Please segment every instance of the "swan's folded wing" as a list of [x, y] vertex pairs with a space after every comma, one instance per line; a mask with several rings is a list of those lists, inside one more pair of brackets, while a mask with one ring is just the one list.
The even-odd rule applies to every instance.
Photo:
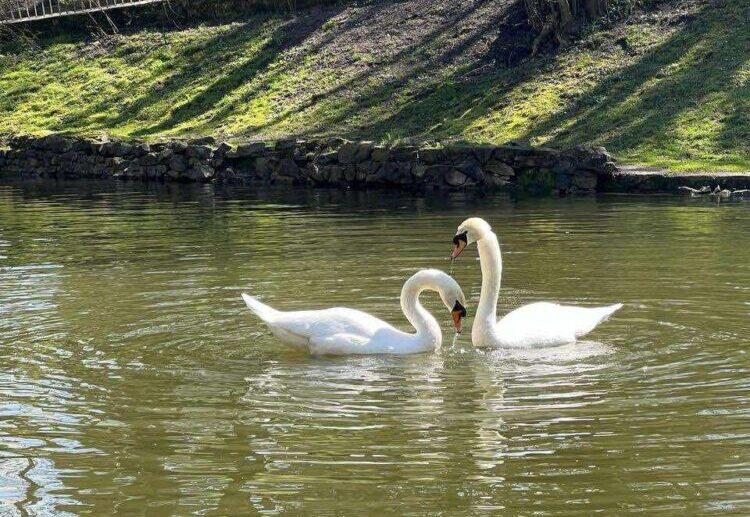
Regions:
[[345, 334], [341, 333], [323, 337], [314, 336], [310, 338], [310, 353], [321, 355], [344, 355], [362, 353], [367, 353], [366, 347], [370, 341], [369, 338], [352, 334]]
[[348, 334], [358, 336], [371, 336], [379, 330], [390, 325], [368, 314], [356, 310], [345, 308], [334, 308], [323, 310], [286, 312], [276, 317], [274, 321], [274, 326], [299, 336], [309, 337], [316, 336], [332, 336], [338, 334]]
[[512, 346], [554, 346], [574, 342], [591, 331], [598, 325], [621, 308], [623, 304], [616, 304], [611, 306], [590, 308], [586, 307], [568, 306], [547, 302], [537, 302], [519, 308], [513, 311], [500, 320], [496, 326], [497, 335], [502, 337], [502, 341]]

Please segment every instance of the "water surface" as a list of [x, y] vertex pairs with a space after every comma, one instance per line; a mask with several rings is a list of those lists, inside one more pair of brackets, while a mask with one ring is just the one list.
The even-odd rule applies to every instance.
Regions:
[[[646, 513], [650, 515], [747, 514], [750, 510], [750, 201], [722, 203], [679, 197], [617, 197], [515, 200], [506, 196], [440, 195], [427, 198], [393, 192], [231, 189], [189, 186], [155, 186], [81, 182], [0, 184], [0, 515], [572, 515]], [[363, 309], [407, 329], [397, 301], [403, 280], [422, 266], [448, 269], [447, 255], [456, 226], [469, 214], [491, 221], [503, 245], [504, 273], [500, 312], [544, 299], [587, 305], [625, 302], [624, 309], [580, 344], [535, 352], [474, 351], [468, 331], [454, 343], [448, 314], [434, 296], [425, 301], [443, 323], [445, 345], [438, 353], [413, 356], [318, 358], [285, 350], [246, 309], [238, 294], [249, 291], [282, 310], [343, 305]], [[454, 273], [470, 298], [470, 315], [477, 303], [481, 281], [475, 246], [455, 264]]]

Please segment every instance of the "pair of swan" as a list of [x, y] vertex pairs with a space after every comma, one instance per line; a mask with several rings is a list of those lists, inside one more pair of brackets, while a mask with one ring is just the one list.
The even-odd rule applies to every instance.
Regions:
[[[419, 271], [406, 281], [401, 292], [401, 307], [406, 317], [416, 330], [414, 334], [403, 332], [385, 322], [366, 313], [348, 308], [335, 308], [323, 310], [283, 312], [274, 309], [247, 294], [241, 295], [252, 312], [265, 322], [273, 334], [286, 343], [307, 349], [314, 354], [407, 354], [431, 351], [441, 346], [442, 336], [438, 322], [419, 302], [419, 296], [423, 290], [437, 291], [451, 315], [457, 332], [461, 332], [461, 319], [467, 315], [464, 293], [454, 279], [442, 271], [429, 269]], [[500, 288], [502, 264], [499, 243], [489, 224], [480, 218], [469, 218], [461, 224], [453, 240], [451, 260], [456, 259], [468, 244], [477, 243], [483, 277], [479, 304], [472, 329], [472, 341], [475, 346], [492, 348], [512, 347], [552, 346], [572, 343], [589, 332], [619, 309], [622, 304], [593, 308], [565, 306], [547, 302], [533, 303], [514, 310], [498, 321], [496, 316], [497, 302]]]

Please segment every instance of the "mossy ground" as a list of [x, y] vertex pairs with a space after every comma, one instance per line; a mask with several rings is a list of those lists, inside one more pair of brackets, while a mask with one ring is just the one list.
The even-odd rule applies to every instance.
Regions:
[[163, 33], [148, 28], [123, 35], [108, 45], [65, 35], [40, 41], [41, 49], [19, 50], [8, 45], [0, 50], [0, 134], [67, 132], [153, 139], [166, 136], [213, 134], [224, 138], [339, 135], [388, 140], [408, 138], [461, 140], [500, 143], [515, 139], [559, 148], [587, 142], [604, 145], [623, 162], [661, 166], [677, 171], [702, 170], [750, 171], [750, 3], [731, 0], [672, 2], [669, 9], [639, 14], [614, 27], [595, 28], [571, 46], [510, 68], [493, 64], [492, 46], [510, 3], [496, 2], [410, 0], [316, 9], [288, 17], [266, 14], [231, 23], [187, 27]]

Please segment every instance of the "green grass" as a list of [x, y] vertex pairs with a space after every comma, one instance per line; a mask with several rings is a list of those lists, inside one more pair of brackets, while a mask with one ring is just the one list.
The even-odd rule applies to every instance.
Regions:
[[[284, 136], [337, 135], [378, 139], [452, 139], [498, 143], [517, 140], [561, 148], [581, 143], [603, 144], [623, 162], [660, 166], [676, 171], [709, 170], [750, 171], [750, 34], [746, 29], [750, 13], [749, 3], [721, 0], [712, 5], [692, 8], [690, 23], [669, 23], [665, 15], [642, 16], [616, 27], [594, 30], [573, 46], [510, 69], [486, 67], [488, 43], [501, 13], [491, 5], [470, 10], [442, 23], [414, 21], [419, 30], [393, 25], [384, 14], [401, 7], [390, 4], [328, 9], [315, 18], [302, 13], [293, 20], [266, 13], [239, 23], [191, 27], [162, 34], [146, 29], [123, 36], [109, 47], [66, 36], [41, 41], [42, 51], [0, 49], [0, 134], [62, 132], [144, 138], [211, 134], [232, 140], [248, 136], [271, 139]], [[624, 37], [625, 45], [614, 43]]]

